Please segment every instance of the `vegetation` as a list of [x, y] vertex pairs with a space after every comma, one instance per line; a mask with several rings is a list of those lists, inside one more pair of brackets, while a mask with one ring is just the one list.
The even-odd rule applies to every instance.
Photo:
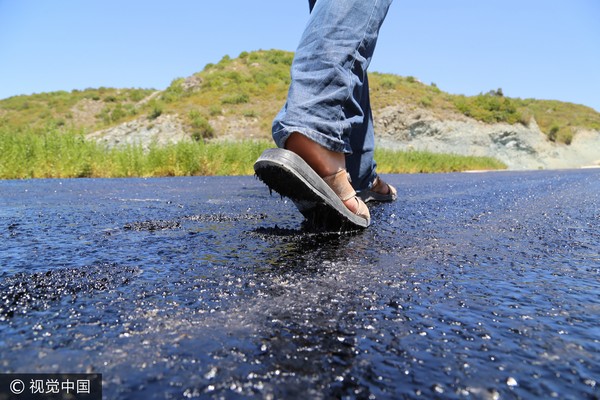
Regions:
[[198, 141], [213, 138], [214, 134], [214, 130], [208, 121], [199, 111], [195, 110], [191, 110], [188, 115], [189, 123], [191, 130], [191, 137], [196, 141]]
[[[152, 120], [166, 114], [177, 114], [187, 122], [191, 133], [197, 139], [209, 139], [228, 133], [215, 129], [215, 118], [257, 118], [257, 126], [267, 139], [271, 121], [285, 100], [290, 80], [289, 70], [293, 57], [293, 53], [278, 50], [242, 52], [235, 60], [225, 55], [217, 64], [209, 64], [200, 72], [186, 79], [180, 78], [174, 79], [169, 87], [161, 93], [151, 89], [117, 89], [105, 88], [55, 92], [13, 97], [0, 101], [0, 126], [16, 129], [24, 127], [42, 129], [51, 126], [67, 129], [83, 129], [86, 133], [142, 117]], [[427, 85], [410, 76], [405, 77], [389, 74], [372, 73], [369, 78], [374, 110], [396, 104], [424, 108], [444, 119], [461, 114], [488, 123], [497, 122], [529, 124], [533, 119], [551, 141], [569, 144], [577, 128], [600, 129], [600, 114], [589, 107], [557, 101], [513, 98], [505, 96], [501, 88], [474, 96], [454, 95], [443, 92], [435, 84]]]
[[[230, 173], [251, 173], [247, 164], [241, 169], [214, 166], [218, 160], [230, 160], [225, 156], [236, 148], [235, 144], [226, 145], [211, 142], [231, 133], [228, 121], [236, 121], [241, 131], [251, 126], [255, 129], [252, 138], [269, 139], [271, 122], [285, 100], [290, 80], [289, 70], [293, 59], [293, 53], [278, 50], [242, 52], [236, 59], [225, 55], [218, 63], [206, 65], [203, 70], [187, 78], [175, 78], [166, 90], [104, 88], [43, 93], [0, 100], [1, 177], [94, 176], [175, 175]], [[551, 141], [570, 144], [578, 128], [600, 129], [600, 114], [589, 107], [557, 101], [509, 98], [499, 89], [473, 96], [454, 95], [443, 92], [434, 84], [424, 84], [414, 77], [405, 77], [389, 74], [371, 73], [369, 80], [374, 112], [384, 107], [399, 104], [414, 108], [423, 108], [443, 119], [464, 115], [485, 122], [501, 122], [527, 125], [535, 121]], [[187, 130], [192, 141], [163, 148], [154, 145], [148, 153], [137, 147], [109, 150], [83, 139], [86, 134], [136, 119], [146, 120], [150, 125], [167, 115], [177, 115]], [[404, 172], [407, 165], [417, 159], [424, 163], [433, 163], [428, 153], [411, 152], [400, 156], [383, 152], [378, 155], [382, 167], [389, 166], [388, 172]], [[490, 167], [457, 166], [450, 158], [443, 161], [435, 160], [455, 166], [435, 167], [444, 170], [477, 169]], [[413, 171], [427, 171], [427, 167], [419, 166]], [[239, 144], [246, 150], [251, 142]], [[234, 160], [243, 160], [242, 154], [237, 154]], [[255, 152], [248, 159], [254, 159], [258, 149], [253, 147]]]
[[380, 173], [424, 173], [447, 172], [455, 172], [479, 170], [499, 170], [508, 168], [505, 164], [491, 157], [464, 156], [452, 154], [443, 154], [420, 151], [395, 151], [384, 149], [378, 149], [375, 153], [375, 157], [377, 161], [377, 168]]
[[[155, 91], [150, 89], [115, 89], [102, 87], [98, 89], [74, 90], [70, 92], [62, 91], [29, 95], [15, 96], [6, 99], [0, 100], [0, 125], [14, 129], [18, 129], [23, 127], [44, 129], [50, 126], [70, 128], [83, 128], [91, 130], [119, 123], [134, 118], [140, 114], [141, 108], [134, 106]], [[78, 117], [91, 103], [95, 112], [91, 119], [80, 120]]]
[[517, 105], [526, 112], [529, 118], [533, 117], [542, 130], [548, 135], [549, 140], [567, 144], [570, 144], [577, 128], [585, 127], [589, 129], [600, 130], [600, 114], [596, 112], [591, 108], [580, 105], [552, 100], [544, 100], [526, 99], [517, 101]]
[[[218, 142], [191, 141], [163, 146], [152, 145], [146, 152], [141, 146], [131, 146], [109, 149], [95, 142], [84, 140], [82, 133], [75, 131], [63, 131], [53, 128], [42, 134], [29, 130], [16, 133], [0, 128], [0, 179], [48, 178], [101, 177], [143, 177], [166, 176], [215, 175], [253, 175], [253, 163], [266, 148], [272, 147], [272, 141], [252, 141]], [[397, 152], [386, 150], [380, 150], [376, 153], [381, 173], [427, 172], [445, 172], [478, 169], [493, 169], [506, 168], [503, 164], [490, 159], [471, 157], [454, 156], [420, 152]]]
[[16, 133], [0, 128], [0, 179], [98, 177], [132, 177], [206, 175], [245, 175], [253, 173], [252, 167], [254, 162], [263, 150], [272, 146], [268, 141], [253, 141], [222, 143], [218, 142], [206, 143], [202, 141], [194, 142], [182, 142], [165, 146], [152, 145], [147, 151], [140, 145], [109, 149], [95, 142], [85, 140], [80, 132], [51, 129], [42, 135], [30, 130]]
[[511, 124], [521, 122], [523, 118], [514, 101], [509, 98], [504, 97], [500, 88], [498, 91], [493, 91], [475, 96], [471, 97], [462, 96], [453, 96], [453, 102], [456, 108], [465, 115], [486, 123], [505, 122]]
[[404, 104], [410, 107], [423, 107], [441, 118], [450, 118], [457, 113], [488, 123], [502, 122], [512, 124], [520, 123], [527, 126], [534, 120], [542, 131], [547, 135], [549, 140], [570, 145], [577, 128], [600, 130], [600, 114], [591, 108], [581, 105], [551, 100], [522, 99], [506, 97], [501, 88], [474, 96], [454, 95], [443, 92], [433, 82], [430, 86], [420, 82], [413, 77], [404, 77], [388, 74], [371, 73], [370, 78], [370, 84], [372, 95], [372, 103], [375, 110], [395, 104]]

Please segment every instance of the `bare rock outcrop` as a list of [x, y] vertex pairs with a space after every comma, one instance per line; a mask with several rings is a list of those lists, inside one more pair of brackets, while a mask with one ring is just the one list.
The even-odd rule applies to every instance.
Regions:
[[105, 144], [107, 148], [112, 148], [117, 146], [136, 145], [141, 145], [145, 151], [153, 144], [161, 146], [182, 141], [192, 141], [190, 135], [186, 131], [183, 124], [177, 115], [165, 115], [163, 114], [154, 119], [144, 118], [138, 119], [120, 124], [114, 127], [93, 132], [85, 136], [89, 139]]
[[519, 124], [510, 125], [505, 123], [487, 124], [462, 116], [441, 119], [425, 110], [394, 106], [380, 110], [374, 121], [379, 143], [382, 147], [405, 150], [418, 150], [465, 155], [494, 157], [504, 162], [511, 169], [541, 169], [574, 168], [593, 165], [600, 165], [600, 131], [579, 131], [570, 145], [550, 142], [533, 120], [526, 126]]
[[[377, 112], [374, 120], [378, 147], [403, 150], [424, 150], [439, 153], [449, 153], [474, 156], [489, 156], [500, 160], [513, 170], [576, 168], [587, 166], [600, 166], [600, 131], [588, 130], [578, 131], [570, 145], [550, 142], [533, 120], [526, 126], [519, 124], [510, 125], [505, 123], [487, 124], [455, 113], [439, 116], [426, 109], [401, 105], [387, 107]], [[178, 115], [172, 114], [163, 114], [154, 119], [144, 117], [115, 126], [88, 134], [87, 138], [103, 143], [109, 148], [125, 145], [140, 145], [146, 150], [153, 144], [160, 145], [192, 140], [189, 131]], [[263, 127], [258, 118], [225, 116], [220, 116], [210, 121], [217, 134], [216, 140], [236, 140], [254, 138], [269, 138], [268, 129]]]

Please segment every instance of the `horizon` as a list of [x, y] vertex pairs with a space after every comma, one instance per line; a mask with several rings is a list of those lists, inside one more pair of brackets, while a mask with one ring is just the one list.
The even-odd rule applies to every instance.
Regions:
[[[99, 87], [165, 89], [174, 79], [194, 75], [210, 63], [216, 63], [225, 55], [235, 58], [243, 51], [276, 49], [294, 51], [308, 17], [308, 6], [305, 0], [282, 3], [275, 0], [264, 0], [258, 4], [234, 0], [205, 4], [188, 0], [172, 2], [131, 0], [125, 3], [114, 0], [95, 2], [62, 1], [58, 5], [31, 0], [0, 2], [0, 49], [4, 56], [0, 68], [0, 99], [37, 93], [80, 90]], [[570, 2], [533, 0], [523, 3], [511, 0], [496, 4], [471, 0], [448, 4], [440, 0], [412, 1], [395, 0], [383, 26], [369, 71], [414, 77], [426, 84], [434, 83], [445, 92], [471, 96], [500, 88], [507, 97], [555, 100], [585, 105], [600, 113], [600, 74], [597, 70], [600, 60], [597, 45], [600, 41], [600, 26], [596, 20], [600, 13], [600, 3], [593, 0], [577, 0]]]

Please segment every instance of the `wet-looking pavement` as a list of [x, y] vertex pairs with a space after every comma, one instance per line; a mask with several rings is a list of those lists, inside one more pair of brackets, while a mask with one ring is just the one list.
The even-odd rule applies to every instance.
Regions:
[[292, 399], [347, 398], [525, 398], [598, 399], [600, 393], [600, 170], [430, 175], [391, 175], [386, 178], [400, 190], [397, 203], [372, 206], [373, 226], [353, 234], [315, 234], [301, 231], [301, 217], [291, 203], [269, 194], [268, 189], [253, 177], [205, 177], [150, 179], [1, 181], [0, 191], [0, 372], [102, 372], [105, 399], [255, 398]]

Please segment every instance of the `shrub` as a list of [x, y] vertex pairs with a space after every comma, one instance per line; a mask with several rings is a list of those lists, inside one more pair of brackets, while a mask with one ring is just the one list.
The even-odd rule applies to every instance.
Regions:
[[151, 91], [152, 90], [137, 89], [135, 89], [129, 92], [129, 100], [133, 102], [138, 102], [144, 99]]
[[471, 117], [471, 112], [470, 107], [465, 96], [461, 95], [457, 96], [453, 99], [453, 103], [457, 110], [461, 113], [466, 116]]
[[221, 99], [221, 103], [224, 104], [233, 104], [231, 105], [248, 103], [249, 102], [249, 98], [248, 94], [244, 93], [237, 93], [233, 94], [227, 95]]
[[209, 108], [209, 115], [212, 116], [222, 115], [222, 108], [216, 105], [211, 105]]
[[380, 82], [381, 87], [385, 89], [395, 89], [396, 85], [396, 80], [391, 77], [387, 76], [386, 76], [382, 78]]
[[520, 112], [520, 117], [518, 122], [524, 126], [526, 126], [528, 127], [534, 118], [530, 111], [526, 110]]
[[487, 123], [504, 122], [513, 124], [522, 120], [522, 117], [517, 108], [511, 99], [497, 95], [497, 91], [492, 94], [488, 93], [470, 97], [460, 96], [456, 96], [453, 101], [455, 107], [462, 113], [473, 118]]
[[492, 96], [503, 97], [504, 97], [503, 91], [502, 88], [498, 88], [497, 90], [490, 90], [486, 95]]
[[121, 104], [117, 104], [111, 113], [111, 120], [114, 122], [118, 121], [123, 118], [127, 115], [127, 113], [124, 109]]
[[560, 127], [556, 125], [553, 125], [547, 135], [549, 140], [553, 142], [555, 142], [557, 138], [557, 135], [560, 130]]
[[226, 55], [222, 57], [222, 59], [213, 67], [219, 70], [222, 70], [232, 62], [232, 61], [229, 55]]
[[163, 111], [162, 105], [158, 103], [154, 103], [150, 112], [148, 116], [151, 120], [158, 118], [162, 113]]
[[169, 87], [163, 92], [161, 98], [168, 103], [174, 102], [182, 97], [185, 93], [183, 86], [184, 78], [178, 78], [173, 80]]
[[123, 107], [128, 116], [133, 116], [137, 115], [138, 111], [138, 109], [132, 104], [125, 104]]
[[113, 106], [106, 105], [96, 117], [102, 120], [104, 124], [108, 125], [113, 123], [118, 122], [125, 118], [129, 116], [135, 116], [138, 112], [134, 105], [130, 104], [124, 104], [119, 103]]
[[293, 54], [284, 51], [278, 50], [272, 50], [266, 53], [266, 59], [268, 63], [273, 64], [281, 64], [291, 66], [293, 59]]
[[572, 129], [563, 129], [558, 137], [559, 141], [566, 144], [566, 145], [570, 145], [572, 143], [573, 137], [573, 133]]
[[419, 101], [420, 105], [424, 107], [429, 108], [432, 106], [433, 102], [431, 96], [425, 96]]
[[214, 137], [214, 128], [210, 124], [207, 119], [202, 116], [197, 110], [192, 110], [188, 115], [190, 122], [191, 130], [191, 134], [192, 138], [196, 141], [200, 141], [206, 139]]

